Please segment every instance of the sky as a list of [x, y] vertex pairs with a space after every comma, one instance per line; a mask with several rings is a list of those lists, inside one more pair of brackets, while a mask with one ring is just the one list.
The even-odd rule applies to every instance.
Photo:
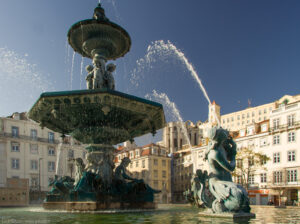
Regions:
[[[247, 108], [249, 99], [253, 107], [271, 102], [286, 94], [293, 95], [299, 94], [300, 72], [300, 0], [191, 0], [187, 1], [169, 0], [101, 0], [107, 17], [127, 30], [131, 37], [132, 43], [130, 51], [125, 57], [116, 60], [117, 69], [115, 73], [116, 90], [144, 98], [147, 96], [154, 100], [153, 92], [166, 95], [179, 111], [183, 120], [200, 121], [207, 120], [208, 102], [191, 72], [191, 68], [203, 84], [211, 101], [215, 100], [221, 107], [221, 115]], [[86, 72], [83, 68], [92, 61], [74, 53], [67, 43], [67, 33], [72, 24], [84, 19], [90, 19], [99, 0], [2, 0], [0, 10], [0, 116], [7, 116], [15, 112], [28, 111], [42, 92], [67, 90], [84, 89]], [[173, 121], [177, 119], [170, 107], [158, 99], [164, 106], [167, 121]]]

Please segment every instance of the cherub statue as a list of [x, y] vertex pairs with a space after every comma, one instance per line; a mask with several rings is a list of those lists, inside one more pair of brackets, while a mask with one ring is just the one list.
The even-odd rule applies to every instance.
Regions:
[[93, 71], [94, 67], [91, 65], [87, 65], [86, 68], [86, 72], [87, 70], [88, 74], [86, 78], [86, 83], [87, 89], [93, 89], [93, 78], [94, 74]]
[[93, 57], [93, 63], [94, 67], [93, 72], [93, 89], [98, 89], [103, 88], [104, 83], [105, 67], [105, 62], [106, 62], [104, 58], [97, 54]]
[[116, 65], [112, 63], [111, 63], [106, 66], [105, 77], [104, 75], [105, 82], [104, 87], [110, 89], [114, 90], [115, 88], [115, 83], [114, 78], [112, 73], [116, 70]]

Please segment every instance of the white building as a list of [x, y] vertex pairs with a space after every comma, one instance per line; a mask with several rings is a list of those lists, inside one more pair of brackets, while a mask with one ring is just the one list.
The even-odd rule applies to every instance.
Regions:
[[41, 192], [45, 192], [49, 190], [48, 185], [57, 173], [61, 175], [74, 175], [73, 163], [69, 161], [69, 159], [79, 157], [84, 158], [85, 154], [84, 149], [80, 144], [67, 136], [63, 141], [59, 133], [54, 132], [46, 128], [42, 128], [36, 123], [28, 119], [27, 118], [25, 113], [15, 113], [10, 117], [4, 117], [0, 118], [0, 187], [6, 186], [7, 178], [13, 178], [28, 179], [31, 192], [37, 191]]

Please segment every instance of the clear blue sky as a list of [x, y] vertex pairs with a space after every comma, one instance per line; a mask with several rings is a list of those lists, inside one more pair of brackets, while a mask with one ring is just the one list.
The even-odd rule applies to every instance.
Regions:
[[[222, 114], [246, 108], [250, 98], [253, 106], [271, 102], [286, 94], [294, 95], [300, 93], [300, 0], [191, 0], [187, 1], [167, 0], [101, 0], [108, 18], [124, 27], [132, 38], [131, 51], [123, 58], [116, 61], [118, 67], [115, 75], [117, 90], [143, 97], [154, 89], [167, 94], [171, 101], [175, 102], [185, 120], [206, 120], [208, 104], [198, 86], [187, 70], [174, 55], [159, 57], [138, 74], [140, 78], [137, 88], [129, 81], [133, 72], [137, 68], [136, 61], [146, 54], [148, 45], [157, 40], [170, 41], [185, 54], [194, 67], [207, 90], [209, 97], [220, 105]], [[98, 0], [2, 0], [0, 10], [0, 116], [5, 116], [17, 111], [27, 111], [44, 90], [71, 90], [72, 55], [73, 51], [66, 46], [67, 31], [74, 22], [91, 17]], [[80, 72], [81, 56], [75, 54], [72, 89], [80, 89]], [[84, 59], [84, 65], [91, 63], [89, 59]], [[83, 77], [81, 87], [85, 86]]]

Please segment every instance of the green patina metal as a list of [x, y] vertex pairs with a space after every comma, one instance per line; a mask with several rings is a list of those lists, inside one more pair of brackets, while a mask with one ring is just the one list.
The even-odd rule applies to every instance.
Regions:
[[89, 19], [80, 21], [76, 23], [69, 29], [68, 34], [68, 40], [73, 49], [80, 54], [85, 57], [93, 58], [94, 54], [93, 51], [97, 50], [96, 51], [103, 56], [108, 60], [114, 60], [125, 55], [130, 49], [131, 45], [131, 40], [129, 34], [123, 28], [116, 24], [112, 22], [105, 16], [105, 12], [100, 3], [95, 9], [93, 19]]
[[165, 127], [165, 118], [162, 105], [158, 103], [123, 93], [114, 90], [115, 86], [113, 75], [116, 66], [111, 63], [106, 65], [107, 60], [113, 60], [123, 56], [130, 50], [131, 42], [130, 37], [126, 31], [118, 25], [109, 21], [100, 3], [95, 9], [93, 19], [80, 21], [72, 26], [68, 33], [68, 41], [72, 48], [83, 56], [93, 58], [93, 66], [88, 66], [87, 86], [88, 90], [80, 90], [42, 93], [40, 97], [28, 113], [29, 118], [54, 131], [61, 132], [63, 137], [67, 133], [86, 145], [87, 143], [86, 165], [81, 158], [74, 159], [76, 174], [74, 179], [68, 176], [58, 177], [51, 183], [52, 189], [47, 195], [44, 203], [59, 202], [75, 202], [91, 201], [108, 205], [112, 202], [119, 202], [121, 207], [126, 203], [132, 208], [138, 208], [147, 202], [153, 203], [155, 193], [160, 193], [148, 185], [141, 179], [135, 179], [125, 174], [128, 163], [126, 159], [116, 168], [119, 172], [114, 171], [114, 154], [115, 148], [111, 146], [128, 140], [132, 141], [136, 137], [149, 133], [155, 134], [157, 130]]
[[101, 90], [80, 90], [74, 91], [52, 92], [43, 93], [29, 112], [29, 117], [43, 126], [63, 134], [69, 134], [78, 140], [86, 144], [115, 144], [149, 133], [153, 133], [165, 125], [165, 119], [162, 105], [151, 101], [112, 90], [103, 89]]

